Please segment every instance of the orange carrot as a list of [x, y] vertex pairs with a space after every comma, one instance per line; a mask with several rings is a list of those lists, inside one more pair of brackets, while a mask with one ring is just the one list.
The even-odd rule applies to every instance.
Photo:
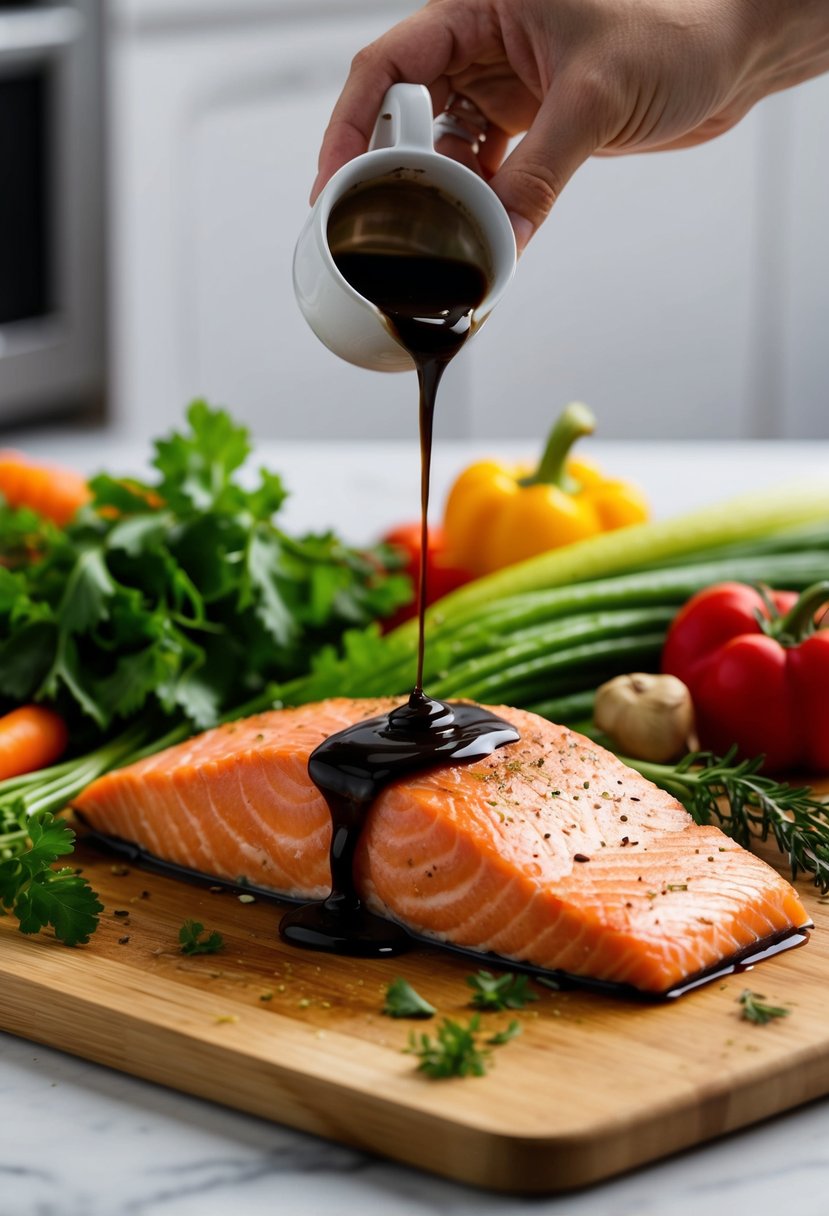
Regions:
[[51, 764], [60, 757], [66, 746], [68, 739], [67, 728], [61, 717], [50, 709], [37, 705], [26, 705], [0, 717], [0, 780], [38, 770]]
[[58, 466], [45, 465], [31, 460], [22, 453], [11, 449], [0, 450], [0, 493], [12, 508], [26, 507], [62, 526], [68, 523], [79, 508], [91, 500], [91, 495], [85, 478], [73, 470]]

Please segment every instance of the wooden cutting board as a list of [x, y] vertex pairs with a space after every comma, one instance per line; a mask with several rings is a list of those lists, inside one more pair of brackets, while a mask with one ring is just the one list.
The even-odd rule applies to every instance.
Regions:
[[[525, 1193], [548, 1193], [584, 1185], [744, 1126], [829, 1092], [829, 1020], [826, 1009], [829, 951], [829, 904], [805, 883], [801, 888], [817, 928], [808, 944], [664, 1005], [633, 1004], [595, 994], [538, 989], [539, 1000], [519, 1015], [523, 1034], [495, 1051], [486, 1077], [433, 1081], [416, 1072], [414, 1057], [403, 1052], [410, 1029], [434, 1033], [438, 1019], [423, 1023], [388, 1019], [380, 1012], [387, 983], [402, 975], [445, 1016], [468, 1019], [466, 978], [475, 965], [438, 949], [420, 949], [390, 961], [357, 961], [303, 952], [281, 945], [276, 932], [279, 910], [271, 901], [240, 902], [234, 892], [148, 873], [82, 844], [76, 857], [107, 907], [90, 945], [71, 951], [45, 935], [26, 939], [8, 919], [0, 920], [0, 1028], [174, 1088], [485, 1188]], [[187, 957], [178, 950], [177, 930], [189, 917], [223, 933], [226, 948], [216, 955]], [[739, 995], [746, 986], [791, 1009], [791, 1016], [760, 1027], [740, 1019]], [[489, 1032], [503, 1028], [512, 1015], [483, 1014], [482, 1021]]]

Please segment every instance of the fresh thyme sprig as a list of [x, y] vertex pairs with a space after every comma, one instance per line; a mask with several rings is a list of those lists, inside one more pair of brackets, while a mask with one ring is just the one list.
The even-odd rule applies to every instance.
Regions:
[[625, 757], [625, 762], [679, 799], [699, 824], [717, 824], [741, 845], [748, 848], [753, 837], [764, 841], [771, 835], [788, 859], [793, 879], [801, 872], [811, 875], [816, 886], [825, 892], [829, 889], [829, 805], [814, 794], [810, 787], [795, 787], [760, 773], [763, 757], [737, 762], [735, 748], [721, 758], [707, 752], [691, 753], [674, 766], [655, 764]]

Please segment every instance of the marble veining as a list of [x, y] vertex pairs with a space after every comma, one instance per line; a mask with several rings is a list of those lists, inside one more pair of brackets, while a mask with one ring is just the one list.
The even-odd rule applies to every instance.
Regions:
[[825, 1216], [825, 1184], [829, 1176], [829, 1099], [574, 1195], [543, 1199], [510, 1198], [483, 1193], [131, 1078], [7, 1035], [0, 1035], [0, 1096], [4, 1118], [0, 1147], [0, 1216], [261, 1216], [465, 1216], [699, 1216], [751, 1211], [752, 1216], [776, 1216], [794, 1203], [798, 1216]]

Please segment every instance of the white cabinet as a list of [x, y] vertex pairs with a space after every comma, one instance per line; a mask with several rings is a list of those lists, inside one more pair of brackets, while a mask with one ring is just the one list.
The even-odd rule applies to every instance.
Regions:
[[[294, 242], [304, 217], [322, 130], [354, 52], [416, 4], [346, 0], [209, 0], [115, 0], [109, 42], [114, 416], [125, 431], [144, 435], [165, 429], [195, 394], [226, 404], [264, 437], [411, 437], [416, 426], [414, 377], [364, 372], [338, 361], [311, 335], [294, 304], [290, 266]], [[440, 435], [538, 437], [560, 405], [576, 396], [594, 405], [605, 437], [718, 437], [784, 434], [829, 435], [829, 378], [827, 237], [826, 84], [822, 81], [763, 103], [738, 128], [705, 147], [681, 153], [597, 160], [581, 169], [523, 260], [510, 292], [447, 377], [437, 428]]]

